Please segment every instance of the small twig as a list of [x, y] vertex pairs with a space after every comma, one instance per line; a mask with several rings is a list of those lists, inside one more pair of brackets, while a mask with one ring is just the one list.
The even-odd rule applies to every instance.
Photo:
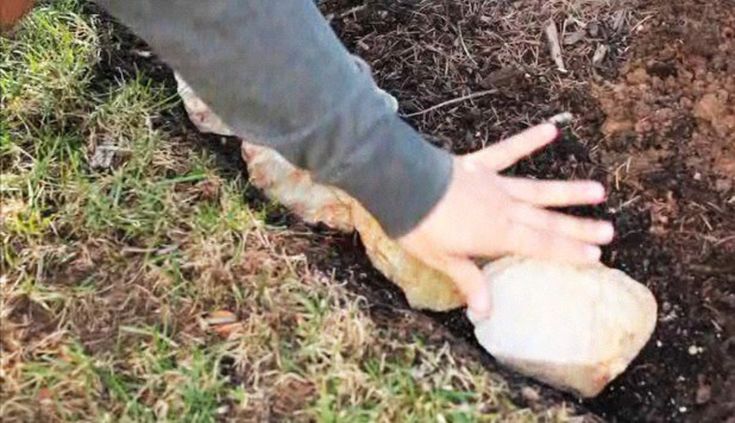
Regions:
[[562, 54], [562, 51], [556, 26], [554, 21], [550, 21], [545, 30], [546, 35], [549, 45], [550, 53], [552, 58], [556, 65], [558, 70], [563, 73], [567, 73], [567, 69], [565, 67]]
[[464, 41], [461, 30], [461, 28], [458, 24], [457, 28], [460, 42], [462, 46], [464, 51], [468, 58], [475, 66], [479, 66], [470, 53]]
[[360, 11], [366, 8], [368, 6], [365, 4], [353, 7], [342, 13], [337, 16], [340, 19]]
[[656, 14], [649, 14], [641, 19], [641, 20], [632, 27], [630, 31], [632, 33], [638, 31], [648, 20], [652, 19], [655, 15]]
[[434, 110], [444, 107], [480, 97], [488, 95], [497, 93], [499, 91], [496, 89], [490, 89], [488, 90], [480, 91], [452, 99], [442, 102], [423, 110], [416, 112], [404, 115], [404, 117], [412, 117], [422, 115]]
[[730, 241], [735, 241], [735, 236], [729, 236], [719, 240], [715, 243], [714, 244], [715, 247], [717, 247], [726, 243]]
[[735, 267], [731, 266], [719, 267], [715, 267], [707, 265], [694, 264], [690, 264], [689, 268], [693, 271], [710, 275], [717, 275], [724, 274], [729, 275], [735, 268]]

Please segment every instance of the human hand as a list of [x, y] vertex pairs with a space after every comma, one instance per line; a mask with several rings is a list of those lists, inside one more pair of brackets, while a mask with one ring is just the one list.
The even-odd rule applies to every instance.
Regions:
[[442, 271], [451, 277], [466, 299], [470, 311], [479, 318], [489, 317], [491, 310], [491, 298], [480, 269], [471, 259], [476, 257], [493, 258], [511, 254], [583, 264], [597, 262], [602, 254], [599, 245], [608, 243], [613, 239], [614, 229], [611, 223], [575, 217], [544, 209], [550, 207], [595, 204], [605, 201], [604, 187], [595, 181], [540, 181], [524, 178], [502, 176], [497, 173], [555, 140], [559, 131], [553, 123], [539, 125], [473, 154], [455, 157], [453, 176], [446, 194], [423, 221], [414, 230], [397, 240], [403, 248], [432, 267]]

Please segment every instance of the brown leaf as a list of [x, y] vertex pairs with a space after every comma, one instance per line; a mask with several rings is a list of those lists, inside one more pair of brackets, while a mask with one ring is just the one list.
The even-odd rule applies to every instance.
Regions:
[[196, 184], [200, 191], [200, 199], [212, 201], [218, 199], [221, 185], [221, 183], [218, 179], [214, 178], [209, 178]]

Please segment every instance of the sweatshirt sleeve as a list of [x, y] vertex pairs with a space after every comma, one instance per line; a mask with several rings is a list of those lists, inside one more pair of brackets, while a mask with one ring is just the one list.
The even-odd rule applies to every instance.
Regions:
[[375, 90], [375, 83], [368, 72], [361, 72], [311, 0], [98, 0], [101, 5], [140, 36], [187, 81], [192, 88], [230, 128], [244, 137], [274, 149], [295, 165], [311, 171], [316, 181], [341, 188], [355, 198], [377, 218], [390, 237], [398, 237], [412, 230], [446, 192], [452, 169], [451, 155], [427, 142], [392, 110]]

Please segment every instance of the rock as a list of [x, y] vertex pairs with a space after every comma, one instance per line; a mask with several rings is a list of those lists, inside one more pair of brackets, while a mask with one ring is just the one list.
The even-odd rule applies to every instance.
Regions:
[[695, 400], [698, 405], [703, 405], [710, 401], [712, 392], [711, 385], [708, 384], [704, 376], [700, 374], [698, 377], [698, 387], [696, 391]]
[[425, 265], [419, 260], [406, 252], [393, 240], [387, 236], [377, 221], [360, 203], [338, 188], [315, 183], [309, 173], [292, 165], [275, 151], [271, 149], [244, 142], [242, 146], [243, 154], [253, 184], [263, 190], [268, 197], [292, 210], [304, 220], [312, 224], [321, 223], [344, 232], [350, 232], [355, 230], [359, 233], [367, 254], [372, 263], [383, 275], [401, 288], [411, 308], [438, 311], [446, 311], [460, 307], [464, 304], [463, 298], [449, 277], [442, 273]]
[[600, 393], [607, 384], [626, 369], [650, 338], [656, 323], [657, 305], [651, 292], [644, 286], [618, 270], [608, 268], [601, 264], [587, 267], [582, 267], [522, 258], [509, 257], [488, 264], [484, 270], [492, 292], [493, 312], [489, 319], [478, 321], [469, 316], [475, 327], [475, 334], [480, 344], [502, 364], [557, 388], [575, 393], [583, 397], [593, 397]]
[[521, 389], [521, 396], [527, 401], [532, 403], [536, 402], [540, 400], [540, 396], [539, 392], [535, 389], [531, 387], [527, 386], [526, 386]]
[[599, 24], [595, 22], [592, 22], [588, 24], [586, 28], [588, 33], [591, 37], [596, 37], [600, 34], [600, 29]]
[[33, 0], [3, 0], [0, 4], [0, 31], [4, 31], [9, 30], [14, 27], [23, 16], [31, 10], [34, 4]]
[[220, 118], [214, 113], [210, 109], [196, 94], [190, 86], [176, 73], [173, 74], [177, 83], [178, 93], [182, 100], [188, 115], [191, 121], [201, 133], [208, 133], [226, 136], [234, 136], [233, 131], [222, 122]]

